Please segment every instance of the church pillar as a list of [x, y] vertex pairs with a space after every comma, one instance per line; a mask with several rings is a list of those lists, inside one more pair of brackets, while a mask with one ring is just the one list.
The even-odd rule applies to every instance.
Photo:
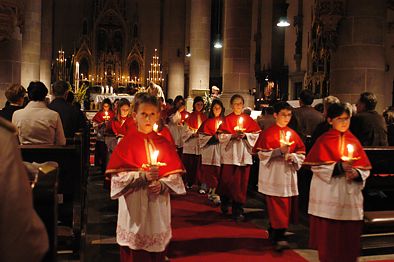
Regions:
[[174, 99], [178, 95], [184, 95], [184, 62], [185, 56], [184, 52], [185, 48], [185, 7], [185, 0], [167, 0], [166, 3], [168, 11], [165, 21], [167, 23], [165, 27], [165, 38], [166, 44], [168, 51], [168, 92], [165, 97]]
[[36, 81], [40, 80], [40, 64], [41, 42], [41, 0], [25, 0], [25, 11], [23, 31], [22, 46], [22, 56], [21, 77], [21, 81], [23, 86], [27, 87], [31, 81]]
[[[253, 107], [254, 102], [253, 97], [249, 95], [250, 83], [250, 60], [251, 46], [252, 2], [251, 0], [226, 0], [224, 3], [224, 27], [223, 50], [223, 93], [221, 97], [225, 107], [229, 109], [229, 102], [232, 95], [237, 93], [243, 96], [245, 100], [245, 106], [249, 106]], [[230, 113], [228, 109], [226, 113]]]
[[371, 1], [367, 0], [348, 0], [346, 14], [340, 24], [338, 31], [337, 49], [332, 54], [330, 76], [330, 94], [338, 97], [342, 101], [356, 103], [361, 92], [368, 91], [375, 93], [378, 98], [378, 110], [383, 109], [385, 105], [384, 100], [384, 83], [385, 65], [384, 42], [386, 11], [386, 1], [382, 0]]
[[42, 0], [42, 4], [41, 31], [41, 55], [39, 70], [40, 68], [40, 78], [43, 83], [49, 88], [51, 83], [51, 73], [52, 51], [52, 41], [53, 11], [52, 13], [53, 7], [53, 0]]
[[190, 53], [191, 51], [190, 63], [189, 95], [193, 96], [200, 95], [204, 95], [204, 92], [209, 93], [209, 84], [210, 62], [210, 47], [211, 43], [210, 39], [211, 17], [211, 0], [191, 0], [190, 38]]
[[13, 83], [20, 83], [21, 62], [21, 53], [22, 37], [20, 29], [22, 22], [22, 16], [23, 12], [22, 8], [22, 4], [20, 0], [8, 0], [6, 1], [0, 0], [0, 109], [4, 106], [6, 99], [4, 95], [5, 90]]

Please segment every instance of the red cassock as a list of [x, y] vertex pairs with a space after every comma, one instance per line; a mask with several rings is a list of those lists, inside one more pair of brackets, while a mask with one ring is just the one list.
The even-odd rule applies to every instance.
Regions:
[[[198, 130], [198, 129], [202, 123], [203, 122], [207, 119], [207, 117], [204, 113], [196, 111], [191, 112], [193, 113], [188, 114], [188, 117], [184, 120], [185, 122], [188, 126], [189, 127], [193, 129]], [[186, 117], [187, 112], [182, 115], [182, 112], [186, 112], [184, 111], [181, 112], [182, 118]]]
[[[195, 184], [197, 181], [201, 183], [201, 155], [186, 153], [183, 151], [182, 159], [185, 166], [187, 170], [186, 179], [189, 185], [189, 186]], [[202, 122], [206, 120], [207, 116], [201, 112], [195, 111], [187, 115], [186, 114], [182, 115], [182, 118], [187, 116], [184, 121], [190, 129], [197, 131], [200, 126], [201, 126]], [[194, 138], [197, 139], [199, 138]]]
[[[266, 194], [265, 198], [271, 227], [275, 229], [288, 228], [289, 222], [298, 223], [298, 203], [297, 196], [289, 197], [271, 196]], [[298, 134], [292, 129], [286, 126], [285, 127], [281, 127], [276, 124], [274, 124], [260, 134], [258, 139], [252, 151], [256, 153], [259, 151], [271, 151], [281, 147], [281, 140], [285, 139], [286, 132], [290, 132], [290, 137], [289, 142], [295, 142], [291, 144], [289, 148], [289, 153], [305, 154], [306, 151], [305, 146]]]
[[[202, 164], [201, 167], [201, 181], [202, 183], [206, 183], [208, 188], [216, 188], [219, 182], [220, 168], [220, 166], [210, 165], [206, 165]], [[219, 116], [214, 118], [209, 118], [203, 122], [199, 129], [198, 128], [198, 133], [203, 134], [209, 136], [213, 136], [217, 134], [217, 132], [218, 128], [223, 121], [223, 118]]]
[[107, 175], [124, 171], [136, 171], [141, 169], [144, 164], [150, 163], [150, 153], [148, 148], [150, 147], [154, 150], [159, 150], [158, 160], [156, 161], [167, 164], [164, 166], [159, 166], [159, 177], [167, 176], [171, 174], [184, 172], [184, 168], [180, 159], [173, 145], [172, 145], [162, 136], [160, 136], [153, 131], [148, 134], [144, 134], [134, 129], [132, 129], [125, 138], [122, 139], [112, 154], [106, 170]]
[[[218, 193], [221, 195], [226, 196], [230, 198], [234, 201], [241, 204], [245, 203], [248, 183], [250, 172], [250, 165], [242, 166], [233, 165], [227, 164], [222, 164], [221, 169], [220, 182], [219, 180]], [[224, 122], [220, 126], [218, 130], [219, 133], [235, 134], [238, 132], [234, 128], [238, 125], [238, 121], [241, 116], [243, 119], [243, 123], [244, 133], [257, 133], [261, 131], [259, 126], [250, 116], [245, 114], [237, 115], [234, 112], [224, 118]]]
[[330, 164], [335, 163], [341, 161], [341, 156], [348, 156], [347, 144], [353, 145], [354, 149], [353, 156], [354, 160], [352, 165], [353, 167], [366, 170], [371, 169], [371, 164], [362, 146], [357, 138], [348, 130], [346, 132], [342, 133], [334, 129], [331, 129], [320, 136], [311, 149], [306, 158], [303, 165], [319, 165]]
[[[318, 216], [310, 215], [310, 235], [309, 244], [311, 248], [318, 249], [320, 261], [356, 261], [359, 255], [361, 246], [360, 241], [360, 236], [362, 232], [363, 220], [340, 220], [330, 219]], [[349, 131], [342, 133], [334, 129], [331, 129], [320, 136], [311, 149], [306, 158], [304, 164], [307, 165], [323, 165], [332, 164], [341, 161], [341, 156], [348, 156], [347, 144], [352, 144], [354, 148], [353, 156], [355, 160], [352, 165], [356, 168], [363, 170], [367, 170], [371, 169], [371, 164], [362, 146], [356, 137]]]
[[[105, 113], [102, 109], [101, 111], [98, 111], [93, 118], [92, 121], [97, 123], [101, 123], [105, 121], [106, 121]], [[115, 113], [111, 110], [107, 111], [108, 113], [108, 117], [107, 121], [111, 120], [115, 117]]]
[[162, 130], [158, 131], [157, 134], [164, 137], [165, 138], [173, 145], [175, 146], [175, 143], [170, 131], [168, 128], [169, 127], [163, 126]]
[[[128, 117], [120, 117], [120, 120], [114, 119], [111, 122], [112, 131], [113, 131], [116, 136], [120, 135], [124, 135], [123, 136], [127, 134], [127, 125], [128, 127], [127, 120], [132, 117], [126, 116]], [[132, 118], [131, 120], [133, 120]]]
[[305, 146], [298, 134], [292, 129], [287, 126], [283, 127], [280, 127], [276, 124], [274, 124], [259, 135], [259, 137], [252, 151], [256, 153], [259, 151], [269, 151], [282, 147], [280, 142], [282, 138], [283, 139], [287, 132], [290, 132], [290, 142], [294, 142], [289, 148], [289, 153], [298, 153], [305, 154]]
[[204, 121], [198, 130], [198, 133], [200, 133], [211, 136], [215, 135], [217, 133], [220, 122], [223, 123], [224, 119], [221, 117], [216, 117], [214, 118], [209, 118]]
[[238, 125], [238, 121], [241, 116], [243, 119], [243, 128], [245, 128], [244, 133], [253, 133], [260, 132], [261, 130], [259, 126], [249, 115], [245, 114], [237, 115], [233, 113], [231, 113], [224, 118], [224, 122], [221, 124], [219, 128], [219, 132], [221, 132], [231, 134], [236, 134], [236, 130], [233, 129]]

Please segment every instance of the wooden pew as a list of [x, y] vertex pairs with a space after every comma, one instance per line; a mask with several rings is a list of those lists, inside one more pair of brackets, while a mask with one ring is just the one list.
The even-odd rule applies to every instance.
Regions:
[[82, 150], [82, 145], [83, 141], [81, 136], [76, 136], [75, 143], [74, 145], [61, 146], [51, 145], [20, 145], [23, 161], [41, 163], [49, 161], [57, 162], [59, 166], [59, 172], [58, 197], [59, 209], [58, 216], [63, 225], [72, 229], [73, 254], [78, 255], [81, 241], [82, 221], [86, 221], [83, 217], [84, 213], [83, 207], [85, 207], [86, 187], [86, 181], [84, 157]]
[[363, 242], [363, 254], [370, 254], [386, 252], [394, 252], [394, 240], [393, 236], [394, 232], [394, 147], [366, 147], [365, 150], [372, 164], [372, 168], [369, 179], [367, 179], [364, 191], [364, 233], [362, 238]]
[[34, 175], [31, 180], [34, 185], [32, 192], [33, 194], [33, 204], [36, 211], [39, 216], [43, 222], [46, 228], [48, 234], [49, 244], [49, 249], [44, 258], [43, 257], [43, 262], [47, 262], [56, 261], [57, 251], [57, 225], [58, 211], [57, 196], [58, 174], [58, 168], [49, 165], [45, 165], [40, 168], [36, 173], [30, 175]]

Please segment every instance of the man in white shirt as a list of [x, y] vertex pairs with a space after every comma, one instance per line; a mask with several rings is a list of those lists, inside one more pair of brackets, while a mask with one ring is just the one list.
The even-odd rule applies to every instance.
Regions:
[[25, 108], [15, 112], [12, 119], [12, 123], [17, 127], [19, 140], [20, 144], [42, 144], [65, 145], [66, 141], [60, 116], [58, 113], [52, 110], [48, 109], [45, 100], [48, 91], [43, 82], [30, 82], [28, 89], [28, 96], [30, 101]]

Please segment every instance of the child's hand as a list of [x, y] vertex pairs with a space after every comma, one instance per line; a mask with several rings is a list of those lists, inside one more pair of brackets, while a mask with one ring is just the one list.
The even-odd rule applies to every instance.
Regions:
[[149, 193], [157, 195], [160, 194], [162, 186], [160, 182], [156, 180], [152, 182], [151, 182], [148, 187], [148, 189]]
[[347, 162], [342, 162], [342, 166], [344, 171], [345, 171], [346, 180], [349, 181], [350, 181], [358, 177], [359, 175], [357, 171], [352, 167], [351, 163]]
[[280, 148], [281, 153], [284, 154], [288, 153], [289, 151], [289, 146], [287, 145], [282, 145]]
[[295, 156], [292, 154], [288, 154], [287, 157], [287, 161], [291, 163], [293, 163], [295, 159]]
[[159, 179], [158, 178], [159, 172], [158, 167], [154, 166], [155, 167], [151, 167], [145, 174], [146, 178], [148, 182], [155, 180]]

